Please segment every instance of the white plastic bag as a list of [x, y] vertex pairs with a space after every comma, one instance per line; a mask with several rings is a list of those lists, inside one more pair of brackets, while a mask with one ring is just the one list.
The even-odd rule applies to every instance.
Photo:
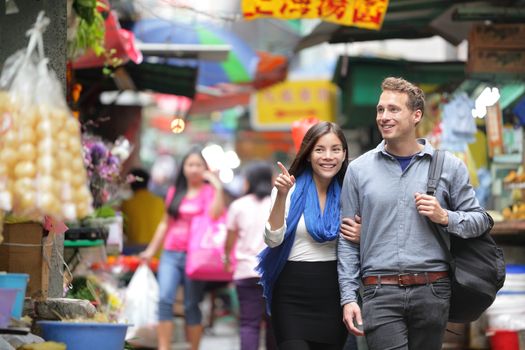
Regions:
[[135, 346], [152, 347], [156, 347], [156, 326], [158, 322], [158, 298], [159, 292], [158, 283], [155, 276], [147, 264], [141, 264], [135, 272], [127, 288], [125, 295], [125, 303], [123, 309], [121, 320], [130, 324], [126, 336], [126, 340]]

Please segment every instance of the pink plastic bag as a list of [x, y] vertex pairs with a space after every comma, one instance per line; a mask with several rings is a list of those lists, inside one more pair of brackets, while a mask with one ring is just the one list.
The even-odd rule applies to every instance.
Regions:
[[233, 254], [230, 257], [232, 271], [226, 271], [223, 263], [224, 247], [227, 235], [226, 222], [226, 215], [221, 216], [218, 220], [213, 220], [207, 215], [201, 215], [193, 218], [190, 239], [189, 239], [186, 263], [186, 273], [188, 277], [195, 280], [216, 281], [231, 281], [236, 263]]

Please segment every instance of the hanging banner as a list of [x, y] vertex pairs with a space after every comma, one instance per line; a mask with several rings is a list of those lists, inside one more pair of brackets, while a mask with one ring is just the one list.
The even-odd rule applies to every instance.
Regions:
[[314, 18], [318, 18], [324, 21], [336, 23], [347, 26], [353, 26], [366, 29], [380, 30], [388, 7], [389, 0], [242, 0], [242, 7], [243, 17], [247, 20], [266, 17], [285, 19]]
[[294, 121], [306, 118], [314, 118], [327, 121], [335, 122], [338, 111], [338, 87], [329, 81], [323, 80], [311, 80], [309, 81], [287, 81], [259, 91], [252, 95], [250, 103], [250, 115], [252, 128], [256, 130], [290, 130], [291, 125]]
[[485, 119], [487, 132], [487, 136], [489, 155], [490, 158], [493, 158], [494, 156], [503, 154], [503, 143], [502, 120], [502, 113], [498, 102], [491, 106], [487, 106], [487, 113]]

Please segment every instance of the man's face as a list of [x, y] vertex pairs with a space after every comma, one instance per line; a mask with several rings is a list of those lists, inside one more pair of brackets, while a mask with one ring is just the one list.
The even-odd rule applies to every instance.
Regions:
[[422, 114], [420, 110], [412, 111], [407, 107], [408, 95], [405, 93], [396, 92], [396, 91], [385, 90], [381, 95], [376, 110], [376, 121], [380, 132], [382, 136], [386, 141], [391, 140], [407, 140], [415, 136], [414, 131], [417, 123], [420, 121]]

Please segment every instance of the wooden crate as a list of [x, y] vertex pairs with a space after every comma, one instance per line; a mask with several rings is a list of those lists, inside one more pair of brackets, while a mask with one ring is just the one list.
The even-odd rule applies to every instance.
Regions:
[[51, 258], [52, 248], [52, 240], [47, 238], [47, 233], [39, 223], [29, 223], [24, 223], [4, 224], [4, 241], [0, 246], [0, 271], [5, 271], [13, 273], [25, 273], [29, 275], [29, 279], [25, 297], [31, 297], [32, 299], [41, 300], [47, 298], [49, 285], [49, 262]]

